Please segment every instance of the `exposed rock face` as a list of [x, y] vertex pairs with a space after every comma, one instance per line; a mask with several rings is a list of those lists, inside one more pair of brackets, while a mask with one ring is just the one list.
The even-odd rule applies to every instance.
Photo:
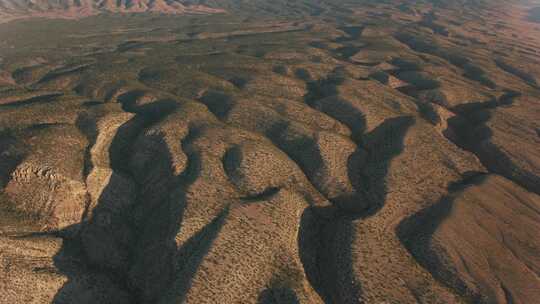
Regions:
[[[61, 229], [80, 222], [86, 209], [87, 203], [87, 194], [81, 170], [83, 166], [85, 147], [87, 143], [83, 135], [74, 126], [60, 125], [45, 126], [26, 131], [18, 145], [27, 151], [19, 151], [25, 155], [24, 160], [17, 164], [12, 170], [4, 189], [6, 199], [12, 203], [14, 210], [33, 216], [44, 225], [44, 229]], [[18, 153], [14, 151], [10, 153]]]
[[[105, 13], [79, 21], [46, 19], [0, 24], [0, 303], [136, 303], [140, 304], [203, 303], [305, 304], [456, 303], [533, 303], [539, 298], [540, 208], [540, 96], [539, 31], [526, 18], [530, 5], [509, 1], [269, 1], [204, 1], [32, 2], [0, 0], [1, 21], [25, 16], [68, 17]], [[206, 6], [231, 12], [218, 16], [171, 17], [154, 14], [111, 15], [104, 12], [208, 13]]]

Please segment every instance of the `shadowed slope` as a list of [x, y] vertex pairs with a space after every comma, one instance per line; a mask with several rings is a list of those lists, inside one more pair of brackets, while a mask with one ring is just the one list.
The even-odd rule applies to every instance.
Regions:
[[[450, 195], [431, 207], [402, 222], [397, 231], [404, 243], [421, 265], [432, 271], [437, 279], [456, 290], [474, 303], [529, 303], [538, 297], [537, 291], [540, 283], [537, 276], [540, 263], [534, 253], [538, 250], [538, 241], [536, 236], [539, 232], [538, 218], [540, 209], [540, 200], [538, 196], [524, 190], [499, 176], [486, 175], [475, 178], [457, 189], [452, 189]], [[528, 228], [525, 230], [519, 229], [524, 225]]]

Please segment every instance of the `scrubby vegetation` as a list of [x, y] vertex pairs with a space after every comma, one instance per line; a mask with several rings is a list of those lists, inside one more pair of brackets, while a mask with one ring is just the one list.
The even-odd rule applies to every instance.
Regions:
[[524, 17], [525, 8], [512, 2], [464, 1], [267, 1], [181, 1], [187, 5], [204, 5], [227, 13], [201, 15], [101, 14], [77, 20], [53, 19], [16, 20], [0, 26], [0, 290], [8, 303], [533, 303], [538, 297], [537, 267], [540, 198], [540, 147], [539, 34]]

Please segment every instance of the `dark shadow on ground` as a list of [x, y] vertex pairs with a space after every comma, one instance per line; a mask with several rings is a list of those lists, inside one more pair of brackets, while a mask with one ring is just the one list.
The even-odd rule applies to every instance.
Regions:
[[464, 297], [471, 303], [482, 303], [480, 295], [476, 294], [469, 290], [464, 282], [460, 280], [448, 266], [446, 262], [441, 260], [438, 255], [433, 252], [433, 236], [441, 224], [451, 213], [455, 199], [463, 190], [472, 185], [479, 185], [483, 183], [487, 177], [486, 174], [475, 172], [469, 172], [461, 181], [450, 185], [448, 189], [449, 194], [443, 197], [440, 201], [404, 220], [397, 226], [396, 233], [401, 242], [419, 264], [431, 273], [441, 283], [455, 290]]
[[[197, 154], [187, 153], [188, 160], [187, 167], [179, 176], [174, 175], [170, 152], [162, 134], [142, 132], [171, 112], [165, 107], [166, 111], [151, 111], [140, 113], [120, 127], [115, 135], [109, 150], [110, 163], [113, 174], [101, 194], [89, 218], [69, 229], [79, 231], [75, 234], [58, 233], [64, 240], [62, 248], [54, 257], [55, 268], [69, 279], [57, 293], [53, 303], [154, 303], [158, 301], [177, 303], [177, 299], [182, 299], [188, 291], [195, 272], [221, 227], [228, 210], [224, 210], [217, 218], [193, 236], [182, 247], [177, 248], [176, 237], [181, 228], [184, 210], [186, 206], [185, 192], [188, 186], [195, 181], [200, 171], [200, 160]], [[144, 145], [151, 159], [144, 164], [129, 163], [136, 148], [135, 143]], [[191, 129], [189, 133], [182, 141], [182, 147], [186, 150], [196, 135]]]
[[9, 129], [0, 129], [0, 190], [4, 188], [9, 181], [10, 177], [13, 172], [22, 161], [25, 157], [24, 148], [22, 144], [18, 141], [15, 132]]
[[493, 132], [488, 123], [493, 115], [493, 111], [500, 107], [507, 107], [512, 105], [515, 98], [520, 96], [520, 92], [508, 91], [497, 99], [494, 99], [488, 102], [466, 104], [461, 106], [456, 107], [452, 110], [459, 114], [449, 120], [449, 127], [455, 136], [446, 136], [455, 144], [461, 148], [475, 154], [481, 162], [489, 171], [503, 176], [515, 182], [525, 188], [529, 191], [540, 194], [540, 177], [529, 171], [523, 169], [517, 165], [501, 147], [491, 142]]
[[132, 204], [136, 198], [134, 180], [127, 169], [127, 164], [130, 153], [125, 153], [131, 149], [131, 144], [142, 129], [142, 122], [139, 117], [134, 117], [119, 128], [113, 139], [109, 150], [110, 166], [112, 173], [107, 184], [100, 195], [90, 217], [81, 221], [77, 226], [77, 233], [73, 235], [65, 235], [62, 247], [53, 259], [56, 267], [59, 272], [67, 276], [68, 280], [55, 296], [53, 303], [57, 304], [66, 303], [75, 303], [79, 301], [87, 301], [99, 303], [106, 292], [91, 283], [95, 277], [103, 277], [110, 281], [108, 288], [124, 295], [117, 299], [121, 303], [133, 300], [132, 296], [126, 296], [131, 293], [127, 278], [130, 255], [130, 245], [134, 239], [133, 230], [131, 226], [132, 210]]
[[[342, 108], [342, 104], [351, 104], [344, 100], [339, 105], [318, 107], [317, 109], [340, 121], [349, 127], [353, 133], [352, 138], [358, 145], [358, 149], [350, 158], [348, 164], [349, 180], [354, 181], [355, 193], [352, 197], [344, 198], [347, 202], [332, 202], [336, 212], [328, 212], [312, 207], [305, 210], [301, 219], [298, 241], [301, 259], [307, 278], [313, 287], [326, 303], [361, 303], [361, 284], [354, 276], [351, 245], [357, 235], [354, 226], [354, 222], [375, 214], [383, 207], [386, 199], [387, 189], [385, 180], [392, 160], [402, 152], [404, 147], [403, 142], [408, 130], [416, 122], [413, 116], [391, 117], [369, 133], [365, 133], [366, 123], [364, 115], [352, 106]], [[308, 82], [308, 92], [304, 101], [311, 106], [317, 105], [319, 100], [333, 96], [339, 101], [338, 87], [344, 80], [340, 75], [339, 71], [335, 71], [329, 78], [316, 82]], [[367, 162], [359, 162], [359, 154], [367, 150]]]
[[8, 103], [4, 104], [0, 104], [0, 109], [16, 109], [16, 108], [35, 104], [42, 103], [50, 103], [56, 101], [58, 97], [62, 96], [64, 94], [62, 93], [50, 93], [29, 98]]
[[295, 293], [292, 289], [286, 288], [268, 288], [263, 291], [259, 296], [257, 304], [300, 304], [300, 303]]

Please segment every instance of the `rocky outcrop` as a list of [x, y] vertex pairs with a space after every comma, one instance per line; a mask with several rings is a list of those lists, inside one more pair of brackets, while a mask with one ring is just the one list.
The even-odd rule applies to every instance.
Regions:
[[24, 156], [12, 170], [4, 189], [5, 195], [9, 203], [9, 208], [36, 218], [43, 225], [43, 229], [48, 230], [62, 229], [80, 222], [87, 207], [88, 199], [82, 174], [84, 153], [86, 139], [74, 126], [60, 125], [45, 125], [24, 131], [23, 139], [19, 145], [23, 145]]

